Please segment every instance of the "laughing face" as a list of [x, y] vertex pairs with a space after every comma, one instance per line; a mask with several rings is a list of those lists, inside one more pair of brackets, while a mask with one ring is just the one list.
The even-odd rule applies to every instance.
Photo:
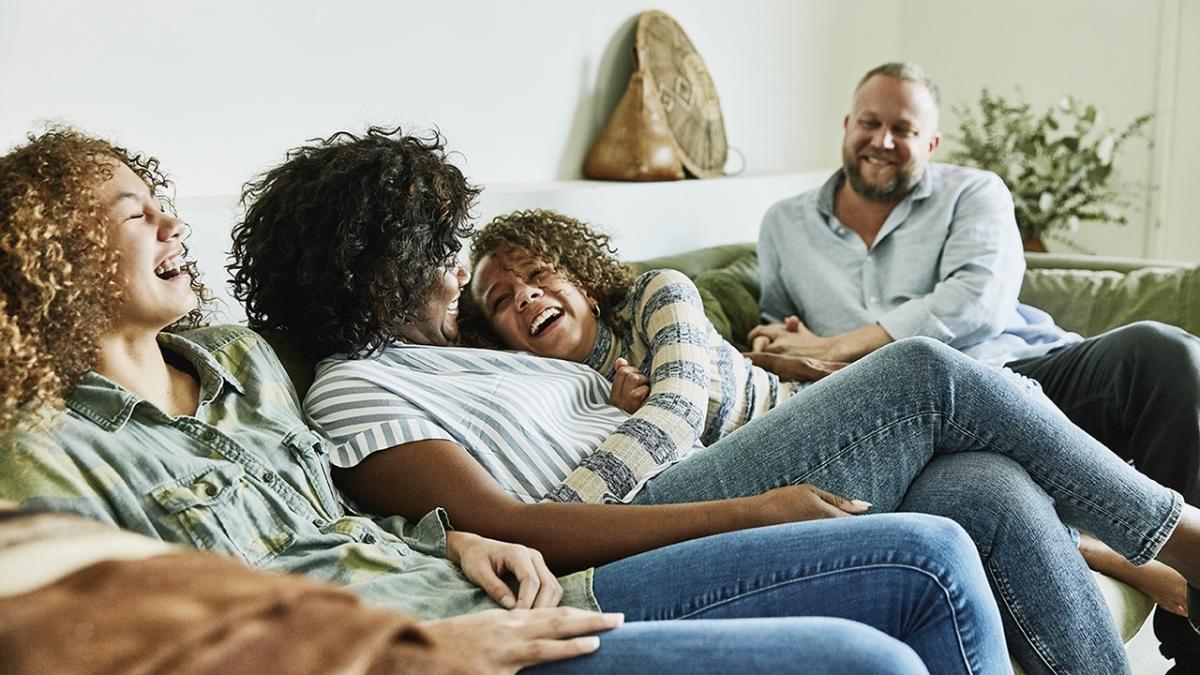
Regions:
[[876, 75], [861, 86], [855, 94], [852, 110], [844, 122], [843, 164], [848, 181], [856, 193], [872, 201], [897, 202], [908, 194], [922, 178], [931, 154], [939, 145], [937, 102], [925, 84], [885, 75]]
[[158, 330], [173, 323], [195, 308], [198, 300], [191, 286], [191, 277], [185, 268], [187, 262], [183, 242], [189, 229], [183, 221], [163, 211], [161, 204], [142, 179], [123, 163], [113, 160], [113, 176], [100, 187], [99, 197], [109, 223], [109, 243], [119, 254], [119, 276], [123, 287], [119, 326], [135, 325]]
[[405, 325], [399, 337], [405, 341], [417, 344], [437, 346], [447, 346], [455, 344], [458, 339], [458, 308], [461, 291], [470, 279], [470, 274], [463, 265], [453, 264], [442, 269], [428, 300], [422, 309], [422, 319]]
[[472, 287], [473, 297], [490, 326], [509, 348], [526, 351], [542, 356], [581, 362], [588, 356], [596, 340], [598, 320], [593, 313], [594, 303], [586, 292], [548, 264], [517, 251], [501, 250], [481, 258], [475, 268], [475, 282]]

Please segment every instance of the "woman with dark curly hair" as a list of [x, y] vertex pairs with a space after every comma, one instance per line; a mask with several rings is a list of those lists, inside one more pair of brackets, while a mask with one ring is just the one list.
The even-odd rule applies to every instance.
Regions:
[[[471, 308], [478, 312], [497, 343], [543, 356], [578, 361], [589, 365], [613, 382], [614, 402], [631, 413], [637, 412], [654, 392], [687, 398], [692, 392], [707, 392], [701, 441], [708, 445], [775, 407], [800, 390], [804, 381], [820, 379], [846, 365], [811, 359], [790, 358], [794, 379], [783, 383], [775, 373], [759, 368], [720, 335], [705, 317], [697, 289], [686, 276], [673, 270], [653, 270], [636, 279], [631, 269], [618, 260], [607, 236], [568, 215], [548, 210], [519, 211], [495, 218], [472, 239], [471, 261], [475, 274]], [[529, 312], [515, 294], [527, 289], [548, 301]], [[658, 327], [673, 327], [669, 333], [648, 334], [643, 313], [652, 308]], [[683, 451], [697, 439], [686, 432], [675, 441]], [[697, 363], [691, 382], [685, 368], [664, 366]], [[697, 414], [672, 403], [670, 415]], [[654, 373], [670, 373], [669, 377], [647, 378]], [[580, 315], [585, 307], [597, 320]], [[670, 425], [681, 432], [689, 425]]]
[[[346, 587], [370, 603], [418, 616], [420, 633], [435, 644], [465, 655], [472, 670], [501, 673], [583, 654], [585, 658], [543, 665], [547, 672], [680, 671], [692, 658], [715, 673], [747, 668], [772, 673], [804, 661], [822, 669], [896, 673], [926, 672], [914, 649], [955, 671], [1001, 663], [998, 617], [986, 594], [982, 568], [961, 531], [948, 521], [906, 516], [841, 527], [783, 527], [678, 544], [556, 579], [537, 551], [449, 528], [446, 513], [435, 507], [418, 520], [374, 520], [347, 513], [330, 484], [325, 442], [306, 426], [288, 377], [264, 339], [237, 326], [182, 328], [196, 313], [198, 284], [183, 245], [188, 227], [163, 206], [162, 190], [169, 186], [153, 163], [104, 142], [65, 130], [42, 135], [0, 159], [0, 297], [6, 310], [0, 329], [23, 336], [13, 351], [32, 355], [3, 369], [18, 382], [37, 382], [46, 368], [58, 390], [28, 386], [3, 403], [3, 420], [15, 420], [0, 453], [0, 498], [33, 509], [74, 512], [152, 538], [218, 552], [260, 569], [302, 574]], [[795, 566], [808, 555], [818, 562], [830, 529], [876, 536], [879, 559], [914, 537], [913, 556], [929, 562], [928, 574], [877, 572], [857, 559], [846, 561], [846, 573], [813, 575]], [[861, 623], [808, 615], [863, 584], [874, 579], [881, 614], [921, 617], [915, 622], [878, 618], [909, 645]], [[444, 199], [456, 189], [450, 174], [422, 184], [440, 205], [405, 211], [403, 216], [437, 229], [454, 220]], [[688, 608], [690, 619], [748, 619], [652, 623], [678, 610], [684, 592], [722, 599], [717, 608]], [[91, 341], [94, 356], [57, 369], [58, 335]], [[445, 263], [457, 239], [427, 237], [412, 249], [414, 258]], [[397, 176], [411, 165], [373, 159], [388, 152], [377, 147], [356, 157]], [[796, 580], [775, 588], [742, 589], [748, 574]], [[279, 618], [278, 605], [254, 603], [247, 620]], [[410, 222], [369, 220], [369, 227], [408, 232]], [[601, 605], [645, 620], [622, 625], [622, 616], [593, 611]], [[352, 247], [340, 247], [339, 264], [359, 264]], [[442, 281], [422, 266], [414, 279]], [[374, 193], [381, 183], [369, 180], [356, 189]], [[389, 254], [394, 250], [375, 240], [363, 244]], [[346, 333], [370, 342], [372, 331]], [[98, 292], [85, 295], [78, 284], [92, 284]], [[742, 566], [747, 555], [763, 567]], [[51, 254], [40, 258], [32, 241]]]
[[[690, 363], [704, 361], [704, 332], [686, 336], [697, 354], [678, 366], [695, 391], [669, 393], [660, 411], [675, 405], [690, 412], [654, 424], [609, 405], [610, 385], [593, 370], [578, 363], [520, 353], [455, 348], [460, 291], [469, 275], [448, 262], [458, 248], [429, 244], [428, 220], [408, 221], [396, 211], [373, 219], [359, 215], [379, 181], [394, 180], [428, 213], [445, 213], [421, 177], [376, 161], [347, 141], [295, 152], [301, 164], [319, 153], [335, 175], [294, 171], [287, 164], [268, 173], [257, 194], [277, 204], [304, 204], [303, 211], [286, 208], [282, 217], [251, 204], [239, 235], [248, 245], [298, 231], [295, 219], [303, 217], [313, 250], [335, 250], [352, 243], [357, 255], [342, 258], [331, 281], [317, 285], [294, 257], [260, 258], [265, 270], [243, 268], [244, 280], [269, 279], [292, 293], [321, 299], [330, 315], [373, 316], [374, 325], [402, 325], [382, 351], [363, 359], [366, 344], [347, 341], [318, 365], [304, 408], [335, 444], [330, 458], [339, 484], [359, 505], [381, 514], [418, 514], [432, 505], [445, 506], [459, 525], [536, 546], [557, 569], [575, 569], [707, 533], [770, 523], [861, 513], [871, 505], [822, 491], [806, 481], [874, 503], [873, 510], [910, 509], [950, 515], [967, 525], [1009, 598], [1013, 640], [1030, 666], [1050, 660], [1092, 667], [1124, 662], [1121, 640], [1059, 514], [1087, 528], [1138, 565], [1157, 555], [1187, 574], [1200, 575], [1200, 562], [1188, 547], [1200, 542], [1200, 515], [1178, 497], [1120, 462], [1050, 405], [1041, 405], [1021, 383], [929, 340], [910, 340], [875, 353], [856, 366], [808, 387], [777, 408], [706, 447], [696, 444], [681, 460], [671, 424], [687, 425], [679, 434], [701, 435], [707, 396]], [[404, 264], [389, 258], [387, 235], [426, 255], [425, 271], [436, 281], [399, 300], [355, 278], [390, 278]], [[574, 303], [569, 324], [598, 323], [583, 293], [552, 302], [555, 309]], [[418, 320], [381, 315], [400, 304], [425, 308]], [[279, 327], [303, 334], [316, 330], [301, 322]], [[466, 213], [441, 225], [459, 231]], [[440, 146], [429, 152], [445, 163]], [[1086, 614], [1086, 629], [1072, 630]], [[400, 156], [398, 167], [416, 165]]]

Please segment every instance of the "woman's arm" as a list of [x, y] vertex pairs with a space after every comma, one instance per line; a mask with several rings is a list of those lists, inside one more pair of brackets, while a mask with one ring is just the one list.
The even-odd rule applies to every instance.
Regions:
[[[709, 326], [698, 291], [687, 276], [672, 270], [651, 271], [638, 279], [630, 301], [634, 307], [631, 318], [634, 336], [645, 343], [650, 366], [650, 389], [645, 401], [630, 418], [623, 423], [547, 497], [554, 501], [571, 501], [575, 495], [585, 502], [599, 502], [607, 492], [623, 498], [643, 479], [663, 464], [685, 454], [703, 433], [708, 412], [709, 387], [711, 377], [708, 347]], [[628, 484], [612, 485], [589, 468], [597, 455], [613, 458], [628, 468]]]
[[494, 480], [461, 446], [445, 440], [416, 441], [371, 454], [353, 469], [334, 469], [335, 480], [360, 506], [376, 514], [398, 514], [413, 520], [439, 506], [447, 511], [454, 528], [503, 541], [515, 542], [539, 550], [550, 567], [560, 574], [598, 565], [673, 543], [722, 532], [780, 523], [862, 513], [866, 508], [806, 484], [779, 488], [757, 496], [714, 502], [653, 506], [594, 504], [522, 503], [507, 495]]

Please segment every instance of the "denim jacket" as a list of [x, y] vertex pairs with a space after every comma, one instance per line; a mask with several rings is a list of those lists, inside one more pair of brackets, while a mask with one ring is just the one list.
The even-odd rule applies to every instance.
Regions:
[[[196, 414], [173, 417], [93, 371], [68, 393], [65, 412], [33, 428], [22, 428], [9, 437], [0, 453], [0, 496], [28, 507], [73, 512], [147, 536], [233, 556], [255, 567], [287, 573], [301, 573], [348, 587], [366, 600], [424, 618], [438, 618], [499, 606], [444, 558], [447, 515], [439, 508], [413, 524], [399, 517], [376, 520], [348, 513], [331, 483], [325, 441], [305, 424], [290, 379], [265, 341], [246, 328], [225, 326], [159, 336], [160, 346], [190, 363], [200, 379], [200, 403]], [[562, 578], [565, 604], [596, 610], [590, 570]]]

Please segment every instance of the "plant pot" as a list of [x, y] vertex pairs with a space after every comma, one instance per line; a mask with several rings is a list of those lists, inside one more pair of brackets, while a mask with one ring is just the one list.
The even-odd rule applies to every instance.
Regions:
[[1034, 237], [1023, 240], [1023, 250], [1027, 252], [1033, 252], [1044, 253], [1048, 251], [1043, 241], [1038, 237]]

